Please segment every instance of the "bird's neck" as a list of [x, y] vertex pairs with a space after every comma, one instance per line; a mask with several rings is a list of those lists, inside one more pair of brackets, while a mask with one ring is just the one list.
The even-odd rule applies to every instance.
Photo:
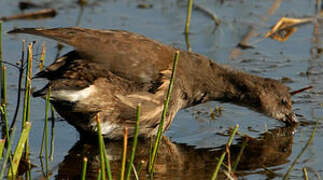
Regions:
[[[214, 100], [227, 102], [231, 102], [239, 105], [248, 106], [256, 106], [260, 103], [259, 101], [259, 97], [263, 87], [256, 84], [264, 82], [265, 78], [260, 77], [229, 68], [225, 66], [219, 65], [215, 63], [211, 60], [203, 56], [194, 55], [192, 59], [193, 59], [192, 64], [187, 63], [183, 66], [187, 66], [186, 69], [191, 69], [191, 71], [187, 72], [186, 77], [188, 80], [185, 82], [191, 82], [184, 87], [185, 91], [189, 97], [187, 102], [186, 107], [188, 107], [210, 100]], [[187, 67], [191, 65], [191, 68]]]

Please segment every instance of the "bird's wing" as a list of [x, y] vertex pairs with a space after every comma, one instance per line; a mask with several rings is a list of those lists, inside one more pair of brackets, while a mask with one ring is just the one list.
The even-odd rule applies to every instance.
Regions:
[[141, 35], [125, 31], [117, 30], [98, 30], [75, 27], [71, 27], [67, 28], [55, 28], [51, 29], [33, 28], [23, 28], [15, 29], [7, 33], [23, 33], [36, 35], [46, 37], [73, 46], [82, 58], [100, 63], [108, 70], [124, 78], [140, 82], [150, 82], [155, 80], [158, 78], [160, 71], [169, 68], [173, 60], [173, 57], [176, 49], [165, 45]]

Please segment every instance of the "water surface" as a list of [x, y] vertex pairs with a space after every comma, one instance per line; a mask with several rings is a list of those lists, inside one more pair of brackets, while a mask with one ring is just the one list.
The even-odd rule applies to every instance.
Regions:
[[[295, 112], [300, 115], [299, 120], [310, 123], [287, 130], [282, 123], [248, 109], [230, 104], [210, 102], [188, 109], [179, 112], [164, 139], [156, 175], [158, 178], [185, 179], [201, 179], [210, 177], [215, 166], [215, 159], [223, 149], [228, 137], [223, 135], [236, 124], [240, 124], [239, 135], [248, 134], [252, 139], [245, 158], [250, 160], [243, 161], [237, 176], [242, 179], [280, 179], [305, 144], [313, 130], [315, 121], [323, 116], [322, 110], [323, 98], [323, 78], [322, 37], [323, 25], [320, 21], [317, 25], [310, 24], [303, 26], [289, 39], [283, 43], [268, 39], [262, 39], [263, 35], [283, 16], [296, 17], [307, 17], [315, 14], [315, 0], [305, 1], [259, 1], [255, 0], [243, 1], [220, 1], [203, 0], [195, 2], [201, 6], [206, 7], [217, 14], [221, 21], [221, 25], [217, 28], [211, 19], [197, 10], [193, 10], [189, 40], [193, 51], [197, 52], [210, 57], [216, 62], [262, 76], [278, 79], [285, 77], [291, 78], [292, 82], [286, 83], [292, 90], [312, 85], [313, 89], [304, 93], [298, 94], [293, 98]], [[186, 2], [166, 0], [158, 1], [141, 1], [119, 0], [89, 1], [83, 9], [76, 2], [60, 0], [48, 5], [58, 10], [58, 15], [54, 18], [35, 20], [17, 20], [2, 23], [4, 32], [8, 31], [16, 27], [64, 27], [77, 25], [83, 27], [106, 29], [123, 29], [142, 34], [165, 43], [182, 49], [186, 49], [185, 38], [183, 34], [186, 15]], [[84, 144], [91, 144], [84, 140], [79, 141], [79, 135], [75, 129], [56, 115], [54, 160], [50, 162], [50, 166], [53, 170], [53, 178], [78, 175], [79, 169], [67, 168], [72, 166], [67, 163], [80, 164], [80, 154], [86, 152], [90, 156], [92, 169], [96, 170], [97, 151], [94, 145], [89, 145], [90, 149], [84, 150]], [[57, 55], [57, 42], [28, 35], [10, 36], [3, 33], [3, 48], [4, 60], [13, 63], [20, 60], [21, 40], [26, 38], [27, 42], [36, 41], [34, 45], [35, 63], [33, 73], [38, 72], [38, 62], [42, 42], [47, 44], [46, 62], [47, 66]], [[320, 125], [312, 144], [297, 164], [292, 174], [292, 179], [303, 179], [302, 168], [307, 167], [311, 179], [317, 179], [316, 174], [323, 175], [323, 163], [322, 159], [323, 133], [322, 125]], [[39, 154], [43, 126], [45, 103], [40, 99], [32, 99], [32, 110], [31, 115], [32, 127], [30, 139], [32, 163], [38, 165], [33, 170], [33, 177], [41, 177]], [[17, 69], [8, 66], [8, 105], [10, 120], [15, 109], [17, 93]], [[6, 16], [20, 13], [17, 0], [1, 0], [0, 5], [0, 16]], [[120, 163], [119, 155], [121, 143], [117, 142], [107, 142], [110, 149], [114, 169], [118, 170]], [[248, 41], [254, 48], [242, 50], [235, 47], [250, 30], [257, 34]], [[138, 153], [137, 164], [141, 158], [146, 157], [149, 142], [141, 141], [142, 153]], [[219, 106], [223, 108], [222, 114], [214, 119], [210, 115], [212, 110]], [[234, 148], [239, 149], [243, 141], [240, 136], [235, 139], [233, 148], [232, 157], [236, 156]], [[36, 88], [42, 87], [46, 82], [42, 80], [34, 80], [32, 86]], [[143, 9], [136, 6], [141, 3], [151, 4], [152, 8]], [[70, 51], [71, 47], [65, 47], [58, 53], [62, 54]], [[268, 173], [263, 167], [271, 169], [275, 174]], [[233, 59], [233, 52], [238, 52], [237, 56]], [[50, 1], [36, 1], [41, 4]]]

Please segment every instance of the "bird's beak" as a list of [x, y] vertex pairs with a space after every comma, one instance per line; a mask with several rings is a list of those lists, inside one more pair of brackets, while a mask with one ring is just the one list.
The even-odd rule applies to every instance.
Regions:
[[313, 88], [313, 86], [310, 86], [303, 88], [290, 92], [291, 97], [292, 96], [296, 94], [300, 93], [309, 89]]
[[293, 112], [292, 112], [287, 115], [286, 116], [285, 121], [284, 122], [289, 125], [297, 124], [299, 122], [296, 117], [296, 114]]

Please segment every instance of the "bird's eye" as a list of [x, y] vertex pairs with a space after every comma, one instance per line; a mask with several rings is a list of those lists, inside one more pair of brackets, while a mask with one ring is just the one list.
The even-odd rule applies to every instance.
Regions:
[[286, 98], [282, 98], [281, 102], [283, 105], [287, 105], [288, 103], [287, 99]]

